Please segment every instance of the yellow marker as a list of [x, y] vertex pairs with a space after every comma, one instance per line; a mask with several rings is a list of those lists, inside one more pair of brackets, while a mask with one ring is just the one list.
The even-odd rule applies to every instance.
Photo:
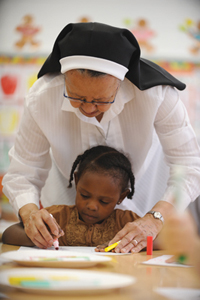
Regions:
[[106, 251], [104, 252], [108, 252], [116, 247], [121, 241], [121, 240], [109, 246], [104, 249]]

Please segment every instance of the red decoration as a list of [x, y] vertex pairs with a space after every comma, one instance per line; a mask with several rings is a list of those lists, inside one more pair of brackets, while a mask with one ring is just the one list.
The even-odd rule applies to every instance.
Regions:
[[14, 94], [15, 91], [17, 86], [17, 77], [12, 75], [4, 75], [1, 79], [1, 83], [2, 89], [4, 93], [4, 94], [9, 95], [10, 95]]

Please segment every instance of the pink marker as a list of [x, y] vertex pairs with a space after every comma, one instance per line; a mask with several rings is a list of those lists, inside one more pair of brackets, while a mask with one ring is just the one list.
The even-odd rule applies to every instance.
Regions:
[[153, 237], [151, 236], [147, 236], [147, 255], [152, 255], [153, 249]]
[[55, 239], [54, 239], [53, 243], [55, 250], [59, 250], [59, 243], [57, 238]]
[[[55, 250], [59, 250], [59, 243], [57, 238], [53, 240], [53, 243]], [[51, 214], [50, 215], [53, 219], [53, 215]]]

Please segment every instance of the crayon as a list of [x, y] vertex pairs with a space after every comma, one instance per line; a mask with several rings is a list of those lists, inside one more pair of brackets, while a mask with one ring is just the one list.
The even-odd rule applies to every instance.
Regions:
[[120, 241], [117, 242], [109, 246], [104, 249], [106, 253], [107, 252], [108, 252], [116, 247], [120, 242]]

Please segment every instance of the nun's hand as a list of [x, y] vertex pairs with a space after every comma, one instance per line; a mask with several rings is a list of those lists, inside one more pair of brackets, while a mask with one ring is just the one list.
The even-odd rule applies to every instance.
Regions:
[[51, 216], [47, 210], [43, 209], [39, 210], [35, 204], [27, 204], [20, 209], [19, 213], [23, 222], [24, 226], [24, 229], [27, 235], [32, 241], [34, 244], [40, 248], [44, 248], [44, 249], [52, 246], [53, 242], [53, 237], [51, 233], [58, 238], [59, 237], [64, 234], [63, 232], [59, 232], [60, 230], [55, 221]]
[[152, 236], [154, 240], [158, 234], [161, 230], [163, 225], [161, 221], [153, 218], [149, 213], [142, 218], [140, 218], [132, 222], [127, 223], [122, 230], [119, 231], [116, 235], [109, 243], [109, 245], [110, 245], [120, 240], [122, 241], [116, 246], [115, 251], [117, 253], [126, 253], [130, 252], [132, 253], [136, 253], [140, 251], [147, 246], [147, 236]]

